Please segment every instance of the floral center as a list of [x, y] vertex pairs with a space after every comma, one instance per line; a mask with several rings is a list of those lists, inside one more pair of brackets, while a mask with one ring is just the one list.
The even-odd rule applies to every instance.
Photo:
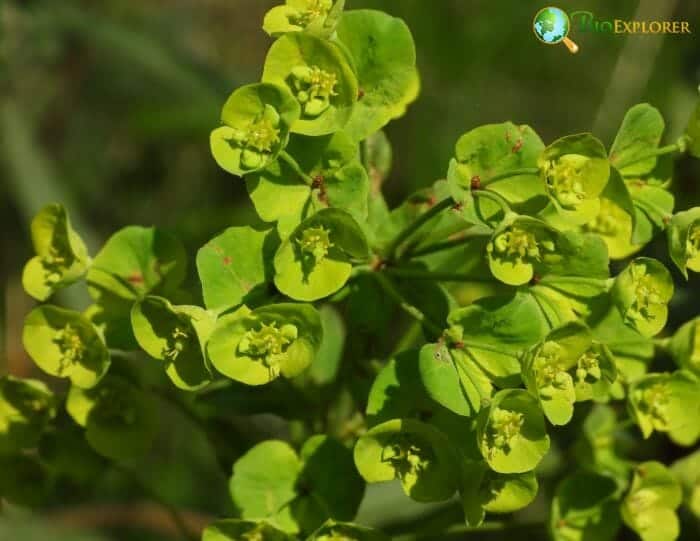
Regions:
[[165, 358], [173, 363], [177, 359], [180, 354], [187, 346], [190, 339], [190, 333], [178, 326], [172, 331], [172, 332], [167, 344], [164, 348], [162, 353]]
[[231, 145], [241, 149], [241, 163], [248, 168], [257, 168], [263, 166], [269, 155], [273, 153], [276, 145], [280, 142], [280, 117], [277, 111], [271, 105], [266, 104], [262, 113], [258, 115], [245, 126], [232, 128], [228, 140]]
[[686, 254], [689, 259], [693, 259], [696, 257], [700, 256], [700, 223], [696, 222], [691, 227], [688, 234], [686, 241]]
[[577, 362], [576, 375], [578, 382], [594, 383], [600, 380], [602, 375], [599, 363], [599, 354], [591, 350], [589, 350], [580, 357]]
[[544, 166], [544, 175], [546, 184], [553, 195], [562, 206], [570, 208], [575, 207], [581, 203], [586, 197], [586, 193], [584, 187], [584, 180], [582, 174], [584, 168], [589, 159], [585, 156], [574, 154], [566, 154], [554, 160], [547, 161]]
[[634, 300], [627, 312], [627, 316], [632, 319], [641, 319], [648, 320], [654, 318], [653, 307], [663, 305], [663, 301], [656, 284], [653, 276], [647, 273], [646, 267], [643, 263], [631, 266], [631, 272], [634, 283]]
[[666, 409], [669, 401], [669, 391], [664, 383], [658, 382], [644, 389], [637, 390], [637, 394], [640, 404], [640, 409], [652, 417], [654, 421], [665, 425], [668, 421]]
[[433, 457], [429, 449], [409, 440], [404, 436], [400, 436], [395, 442], [384, 449], [383, 460], [391, 462], [397, 474], [401, 481], [411, 487], [417, 481], [420, 476], [431, 464]]
[[277, 323], [273, 321], [269, 325], [261, 321], [259, 330], [252, 329], [248, 330], [240, 341], [238, 347], [239, 352], [252, 357], [260, 358], [265, 365], [269, 367], [274, 376], [279, 375], [279, 365], [282, 357], [291, 343], [298, 338], [298, 330], [296, 326], [292, 324], [285, 324], [278, 328]]
[[71, 258], [56, 246], [51, 246], [48, 253], [41, 258], [41, 263], [45, 273], [45, 280], [48, 285], [52, 285], [60, 281], [63, 271], [72, 263], [68, 260], [73, 258]]
[[333, 530], [329, 532], [329, 533], [317, 538], [320, 541], [354, 541], [355, 538], [351, 538], [344, 535], [340, 532]]
[[618, 210], [616, 206], [607, 199], [602, 198], [600, 202], [600, 210], [596, 218], [588, 224], [584, 225], [584, 229], [605, 236], [615, 236], [620, 228], [618, 216]]
[[542, 251], [554, 251], [554, 244], [550, 241], [539, 242], [534, 232], [517, 227], [512, 227], [496, 236], [492, 242], [488, 245], [487, 250], [500, 256], [506, 259], [514, 260], [520, 263], [535, 261], [540, 261], [542, 257]]
[[551, 397], [555, 390], [561, 390], [570, 386], [571, 382], [571, 377], [567, 372], [562, 358], [563, 348], [557, 343], [548, 341], [543, 344], [535, 358], [534, 365], [536, 377], [536, 383], [539, 394], [544, 398]]
[[319, 227], [312, 227], [304, 230], [300, 238], [296, 239], [302, 254], [305, 259], [311, 259], [314, 263], [318, 263], [326, 257], [330, 248], [334, 246], [330, 239], [330, 231], [321, 226]]
[[242, 541], [264, 541], [265, 537], [264, 536], [263, 527], [260, 523], [251, 530], [242, 534]]
[[524, 417], [522, 413], [504, 409], [496, 408], [491, 415], [491, 419], [489, 427], [488, 436], [493, 447], [509, 452], [512, 440], [519, 434], [524, 422]]
[[307, 27], [312, 22], [319, 18], [327, 16], [332, 6], [332, 0], [307, 0], [306, 5], [306, 9], [300, 11], [293, 16], [289, 17], [290, 23], [298, 26]]
[[58, 374], [63, 375], [66, 369], [75, 364], [82, 362], [86, 355], [87, 347], [81, 329], [69, 323], [56, 333], [54, 340], [58, 347], [62, 355], [59, 367]]
[[335, 86], [337, 85], [337, 74], [325, 71], [316, 66], [298, 66], [293, 69], [291, 75], [291, 85], [294, 93], [302, 108], [303, 115], [314, 118], [322, 114], [330, 105], [330, 101], [331, 97], [336, 96]]

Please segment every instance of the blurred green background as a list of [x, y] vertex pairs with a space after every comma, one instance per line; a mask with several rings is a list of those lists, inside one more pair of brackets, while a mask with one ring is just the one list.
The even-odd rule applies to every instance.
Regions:
[[[21, 290], [20, 272], [31, 251], [28, 233], [29, 219], [48, 201], [60, 201], [69, 209], [76, 227], [94, 250], [114, 231], [127, 224], [159, 225], [176, 231], [192, 253], [225, 226], [249, 222], [254, 214], [242, 182], [218, 169], [209, 154], [208, 135], [228, 94], [238, 85], [257, 81], [270, 39], [260, 29], [263, 14], [276, 2], [268, 0], [0, 0], [0, 220], [2, 224], [0, 341], [7, 355], [0, 355], [0, 372], [36, 375], [20, 346], [21, 321], [32, 303]], [[404, 18], [415, 35], [423, 93], [406, 115], [386, 129], [394, 147], [394, 167], [384, 190], [391, 205], [412, 191], [443, 176], [458, 135], [478, 125], [508, 120], [530, 124], [548, 142], [562, 135], [591, 130], [609, 145], [626, 109], [644, 100], [660, 108], [667, 121], [668, 141], [680, 134], [695, 102], [700, 74], [700, 41], [696, 35], [634, 36], [571, 32], [581, 51], [574, 57], [562, 46], [546, 46], [535, 39], [530, 26], [534, 13], [548, 1], [485, 0], [348, 0], [348, 8], [374, 7]], [[600, 19], [676, 19], [689, 21], [700, 32], [700, 2], [689, 0], [562, 0], [559, 7], [592, 11]], [[206, 471], [168, 477], [163, 466], [149, 474], [171, 501], [208, 513], [225, 512], [216, 500], [220, 472]], [[683, 160], [677, 164], [675, 189], [678, 210], [700, 202], [698, 162]], [[141, 492], [131, 483], [106, 475], [99, 480], [104, 499], [123, 500]], [[678, 294], [672, 325], [697, 314], [697, 281]], [[204, 464], [206, 452], [185, 435], [160, 461], [178, 461], [185, 454]], [[149, 516], [162, 524], [139, 524], [138, 540], [176, 538], [155, 534], [171, 523], [155, 510]], [[0, 522], [0, 539], [60, 539], [37, 528], [20, 534]], [[402, 514], [377, 496], [365, 519], [378, 521], [382, 513]], [[80, 303], [83, 292], [68, 290], [65, 303]], [[90, 496], [67, 489], [65, 504]], [[103, 539], [133, 539], [122, 528]], [[87, 536], [65, 538], [88, 541], [99, 539]], [[116, 525], [107, 520], [106, 532]]]

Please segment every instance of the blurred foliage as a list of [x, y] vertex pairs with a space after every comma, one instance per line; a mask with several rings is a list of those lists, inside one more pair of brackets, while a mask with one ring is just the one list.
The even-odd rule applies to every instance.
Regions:
[[[157, 224], [177, 232], [191, 254], [220, 229], [254, 222], [255, 214], [243, 186], [217, 167], [209, 152], [208, 133], [216, 123], [222, 101], [235, 86], [257, 80], [270, 39], [259, 29], [264, 13], [277, 2], [270, 0], [101, 0], [0, 0], [0, 218], [3, 228], [0, 302], [14, 300], [22, 264], [30, 256], [29, 220], [47, 201], [63, 201], [91, 249], [124, 224]], [[349, 8], [374, 7], [404, 18], [415, 36], [422, 82], [421, 96], [404, 117], [386, 130], [393, 146], [393, 169], [384, 188], [391, 203], [445, 175], [457, 136], [477, 125], [508, 120], [533, 126], [548, 143], [562, 134], [590, 130], [603, 102], [617, 81], [611, 78], [627, 40], [618, 35], [571, 32], [582, 51], [574, 57], [562, 47], [546, 47], [533, 38], [530, 26], [534, 12], [549, 3], [508, 0], [348, 0]], [[160, 440], [152, 457], [138, 465], [136, 472], [104, 471], [95, 479], [94, 494], [83, 494], [71, 486], [62, 487], [62, 498], [54, 505], [66, 505], [97, 496], [109, 501], [128, 501], [147, 485], [159, 500], [216, 515], [228, 511], [221, 505], [226, 473], [217, 468], [217, 461], [229, 463], [255, 442], [286, 430], [280, 420], [259, 415], [250, 421], [234, 415], [221, 415], [215, 427], [221, 441], [210, 442], [182, 415], [162, 407]], [[687, 119], [700, 77], [700, 41], [693, 35], [633, 38], [663, 40], [656, 58], [634, 57], [627, 69], [635, 70], [635, 63], [652, 62], [648, 79], [622, 93], [596, 134], [608, 145], [624, 112], [633, 104], [646, 100], [659, 108], [667, 119], [667, 140], [675, 138], [684, 128], [677, 119]], [[389, 532], [402, 533], [416, 528], [405, 522], [411, 506], [393, 504], [400, 489], [369, 492], [360, 520], [375, 525], [383, 518]], [[675, 189], [680, 210], [700, 203], [698, 162], [680, 161]], [[263, 411], [276, 392], [271, 388], [268, 394], [222, 393], [212, 396], [207, 408]], [[587, 0], [577, 8], [593, 11], [599, 18], [633, 18], [640, 4], [637, 0]], [[0, 538], [98, 541], [98, 537], [58, 537], [33, 525], [13, 529], [12, 523], [0, 522]], [[698, 280], [677, 293], [670, 329], [696, 312], [691, 306]], [[0, 339], [14, 321], [20, 321], [31, 306], [24, 300], [2, 309]], [[677, 1], [673, 19], [700, 21], [699, 2]], [[454, 508], [448, 507], [426, 518], [425, 531], [436, 522], [453, 520]], [[16, 352], [19, 335], [7, 335], [7, 352]], [[8, 359], [13, 367], [23, 366], [23, 356]], [[121, 531], [109, 539], [132, 539]], [[67, 291], [76, 303], [83, 293]], [[529, 512], [542, 513], [536, 501]], [[150, 539], [138, 531], [133, 539]], [[652, 244], [649, 253], [661, 256]], [[648, 446], [663, 445], [652, 438]]]

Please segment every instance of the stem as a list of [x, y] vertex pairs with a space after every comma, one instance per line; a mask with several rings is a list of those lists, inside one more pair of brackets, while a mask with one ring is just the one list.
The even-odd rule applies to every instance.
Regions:
[[380, 272], [376, 272], [374, 275], [379, 284], [386, 293], [391, 298], [407, 313], [412, 317], [427, 327], [432, 332], [438, 336], [442, 334], [442, 328], [427, 317], [421, 310], [410, 304], [406, 298], [400, 293], [389, 279]]
[[476, 197], [484, 197], [493, 201], [499, 205], [505, 214], [506, 213], [510, 212], [510, 206], [506, 200], [501, 196], [495, 192], [483, 189], [478, 190], [472, 190], [472, 195]]
[[653, 343], [655, 348], [658, 352], [667, 353], [669, 352], [669, 348], [671, 340], [670, 336], [665, 338], [657, 338], [653, 339]]
[[304, 172], [302, 170], [297, 161], [287, 152], [283, 150], [279, 153], [279, 157], [284, 161], [303, 179], [305, 183], [311, 186], [315, 182], [312, 178]]
[[462, 236], [454, 239], [450, 239], [432, 244], [419, 249], [408, 252], [404, 257], [405, 259], [409, 259], [422, 256], [449, 249], [465, 244], [478, 237], [491, 235], [485, 230], [481, 232], [472, 234], [468, 232]]
[[437, 272], [429, 271], [425, 271], [418, 269], [394, 268], [388, 268], [383, 271], [387, 274], [401, 278], [421, 280], [443, 281], [460, 282], [495, 283], [497, 282], [490, 278], [486, 279], [472, 276], [466, 273]]
[[509, 522], [487, 521], [478, 526], [473, 527], [464, 525], [456, 526], [442, 533], [436, 534], [407, 534], [394, 537], [394, 541], [439, 541], [451, 540], [460, 541], [466, 539], [465, 535], [472, 533], [477, 534], [481, 532], [503, 532], [517, 530], [545, 530], [545, 525], [541, 522]]
[[421, 325], [415, 320], [396, 344], [394, 347], [390, 357], [394, 357], [401, 352], [411, 348], [419, 339], [421, 335]]
[[424, 213], [420, 215], [394, 238], [387, 248], [388, 259], [392, 260], [395, 259], [397, 249], [409, 236], [434, 217], [438, 215], [441, 211], [450, 207], [455, 203], [451, 197], [447, 197], [434, 205]]
[[678, 143], [674, 143], [659, 148], [647, 154], [640, 157], [636, 157], [625, 162], [620, 163], [615, 166], [619, 170], [639, 162], [647, 160], [656, 157], [677, 152], [681, 152], [681, 148]]
[[500, 180], [517, 176], [524, 175], [531, 175], [539, 173], [539, 168], [535, 167], [531, 167], [529, 168], [525, 168], [515, 169], [503, 172], [486, 179], [484, 183], [482, 183], [482, 187], [485, 187], [494, 182]]

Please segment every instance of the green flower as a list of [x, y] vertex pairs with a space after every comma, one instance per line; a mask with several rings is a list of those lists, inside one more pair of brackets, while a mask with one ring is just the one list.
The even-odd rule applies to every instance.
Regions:
[[632, 216], [612, 200], [605, 198], [600, 198], [600, 209], [598, 214], [594, 219], [583, 226], [583, 230], [589, 232], [599, 235], [605, 242], [608, 248], [609, 255], [611, 259], [623, 259], [640, 250], [643, 245], [636, 245], [631, 243], [633, 225]]
[[441, 501], [449, 499], [457, 489], [455, 474], [458, 470], [457, 455], [445, 435], [432, 426], [413, 419], [394, 419], [375, 426], [359, 439], [354, 450], [355, 463], [361, 475], [370, 483], [386, 481], [397, 479], [401, 482], [404, 492], [413, 499], [420, 502]]
[[299, 106], [284, 87], [266, 83], [258, 83], [241, 87], [232, 93], [223, 107], [221, 118], [222, 126], [213, 130], [210, 137], [211, 152], [220, 167], [235, 175], [241, 175], [264, 168], [275, 160], [280, 151], [286, 146], [290, 128], [300, 115]]
[[675, 480], [671, 473], [663, 464], [656, 462], [646, 462], [641, 464], [636, 468], [630, 489], [621, 505], [621, 514], [625, 524], [637, 533], [643, 541], [674, 541], [679, 535], [679, 521], [675, 511], [682, 501], [682, 492], [680, 484]]
[[50, 297], [55, 291], [76, 281], [84, 275], [90, 263], [90, 259], [83, 241], [72, 228], [66, 211], [60, 204], [50, 204], [43, 208], [34, 218], [31, 225], [31, 234], [34, 247], [37, 255], [28, 261], [23, 271], [22, 282], [24, 288], [27, 293], [39, 301], [43, 301]]
[[310, 536], [307, 541], [389, 541], [389, 538], [380, 532], [372, 529], [355, 524], [349, 523], [342, 523], [330, 520]]
[[271, 47], [266, 58], [262, 79], [266, 83], [272, 83], [286, 88], [297, 102], [301, 112], [300, 119], [290, 123], [292, 132], [316, 136], [332, 133], [343, 128], [349, 119], [358, 94], [357, 80], [351, 67], [338, 47], [332, 43], [305, 33], [291, 33], [281, 37]]
[[324, 37], [331, 35], [344, 7], [344, 0], [290, 0], [286, 0], [285, 5], [275, 6], [266, 13], [263, 24], [263, 30], [272, 36], [276, 37], [289, 32], [305, 32]]
[[100, 334], [91, 322], [79, 313], [50, 305], [43, 305], [32, 310], [26, 318], [23, 333], [23, 343], [28, 354], [41, 369], [54, 376], [69, 378], [73, 384], [83, 388], [93, 387], [104, 375], [110, 366], [109, 353]]
[[696, 207], [687, 211], [675, 214], [668, 225], [667, 231], [669, 251], [673, 261], [687, 279], [687, 268], [695, 272], [700, 272], [700, 207]]
[[513, 220], [508, 221], [496, 230], [487, 246], [487, 255], [490, 269], [496, 278], [509, 285], [520, 285], [528, 283], [539, 269], [545, 264], [549, 255], [554, 253], [556, 249], [556, 233], [544, 223], [538, 220], [526, 217], [518, 217]]
[[0, 454], [7, 454], [36, 446], [46, 425], [56, 415], [56, 404], [53, 394], [44, 383], [36, 380], [17, 378], [9, 375], [0, 377]]
[[614, 301], [622, 314], [626, 324], [634, 328], [644, 336], [653, 336], [662, 330], [665, 325], [668, 314], [667, 305], [673, 295], [674, 287], [670, 273], [660, 262], [649, 258], [637, 258], [630, 263], [627, 268], [616, 277], [612, 292]]
[[601, 142], [589, 134], [580, 134], [561, 138], [547, 147], [539, 158], [540, 172], [550, 199], [550, 205], [542, 211], [543, 218], [556, 227], [567, 229], [589, 222], [598, 214], [600, 203], [599, 198], [607, 184], [610, 173], [610, 167], [605, 149]]
[[218, 520], [209, 525], [203, 532], [202, 541], [294, 541], [293, 537], [264, 522], [234, 519]]
[[640, 428], [644, 437], [648, 438], [654, 431], [667, 432], [676, 442], [687, 445], [692, 444], [700, 434], [700, 429], [697, 425], [697, 417], [700, 412], [700, 382], [690, 373], [682, 370], [672, 373], [658, 373], [646, 375], [631, 385], [628, 397], [628, 404], [631, 414]]
[[244, 307], [232, 314], [220, 317], [208, 342], [207, 352], [215, 368], [224, 375], [250, 385], [266, 384], [282, 375], [288, 378], [296, 376], [308, 367], [314, 358], [322, 340], [322, 328], [318, 312], [310, 305], [288, 303], [284, 304], [268, 305], [251, 311]]
[[527, 391], [520, 389], [508, 389], [500, 391], [494, 395], [489, 408], [480, 414], [477, 421], [477, 438], [482, 455], [493, 471], [501, 473], [521, 473], [533, 470], [549, 450], [549, 438], [546, 434], [543, 415], [536, 398]]

